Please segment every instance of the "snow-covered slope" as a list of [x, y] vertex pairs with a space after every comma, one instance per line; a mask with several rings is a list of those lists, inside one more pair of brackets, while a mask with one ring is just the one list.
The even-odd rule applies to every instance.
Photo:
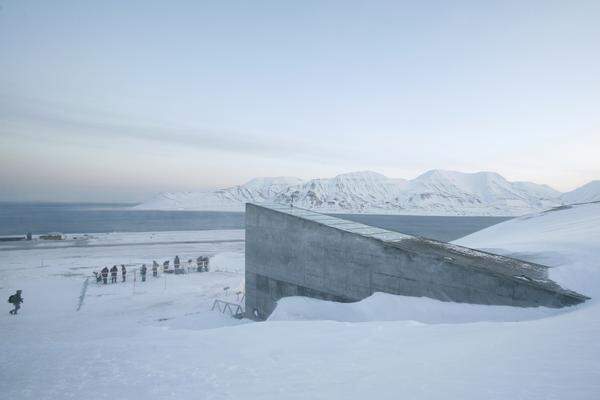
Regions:
[[600, 202], [561, 206], [544, 212], [512, 219], [469, 235], [454, 242], [460, 245], [487, 250], [518, 258], [541, 263], [553, 267], [550, 271], [550, 277], [565, 287], [593, 297], [600, 296]]
[[264, 178], [255, 178], [243, 185], [212, 191], [166, 193], [162, 193], [150, 200], [134, 207], [138, 209], [177, 210], [230, 211], [244, 211], [244, 206], [246, 202], [259, 202], [270, 201], [281, 192], [286, 190], [291, 186], [299, 184], [303, 181], [299, 178], [289, 177], [268, 177]]
[[292, 203], [298, 207], [330, 212], [368, 212], [393, 209], [398, 200], [406, 181], [399, 179], [391, 179], [377, 173], [368, 171], [342, 174], [330, 179], [313, 179], [301, 185], [294, 186], [279, 194], [274, 200], [279, 203]]
[[520, 215], [537, 210], [542, 210], [559, 204], [556, 199], [559, 194], [548, 190], [543, 186], [532, 183], [511, 183], [498, 174], [491, 172], [466, 173], [438, 170], [432, 170], [421, 175], [408, 183], [400, 204], [403, 209], [416, 211], [423, 214], [456, 215]]
[[368, 171], [348, 173], [325, 179], [314, 179], [304, 182], [297, 178], [265, 178], [253, 180], [243, 185], [220, 190], [194, 193], [171, 193], [163, 194], [136, 207], [142, 209], [176, 209], [242, 211], [245, 202], [273, 202], [287, 204], [323, 212], [362, 213], [385, 213], [431, 215], [521, 215], [550, 208], [562, 204], [559, 199], [560, 193], [547, 186], [526, 182], [510, 182], [494, 172], [462, 173], [453, 171], [431, 170], [412, 180], [392, 179], [380, 174]]
[[588, 183], [572, 191], [566, 193], [562, 195], [561, 199], [565, 204], [569, 204], [582, 203], [587, 202], [600, 201], [600, 180], [596, 180]]

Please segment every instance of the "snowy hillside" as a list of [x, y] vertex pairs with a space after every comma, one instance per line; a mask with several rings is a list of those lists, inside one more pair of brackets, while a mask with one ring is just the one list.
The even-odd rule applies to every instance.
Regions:
[[489, 172], [467, 173], [437, 170], [432, 170], [421, 175], [408, 183], [401, 199], [400, 206], [404, 209], [421, 214], [454, 215], [520, 215], [537, 210], [542, 210], [559, 204], [556, 197], [560, 194], [545, 186], [524, 182], [513, 183], [509, 182], [497, 173]]
[[587, 202], [600, 201], [600, 180], [595, 180], [572, 191], [566, 193], [562, 195], [561, 200], [566, 204], [571, 204], [582, 203]]
[[182, 193], [166, 193], [135, 207], [141, 209], [243, 211], [245, 202], [273, 202], [287, 204], [323, 212], [340, 213], [367, 213], [433, 215], [485, 215], [502, 216], [521, 215], [560, 205], [560, 193], [547, 186], [528, 182], [510, 182], [494, 172], [465, 173], [439, 170], [431, 170], [412, 180], [392, 179], [380, 174], [368, 171], [348, 173], [325, 179], [314, 179], [304, 182], [297, 178], [265, 178], [255, 179], [243, 185], [214, 191]]
[[524, 216], [503, 222], [467, 236], [454, 242], [460, 245], [487, 250], [551, 266], [550, 277], [565, 287], [593, 297], [600, 296], [600, 265], [599, 261], [600, 243], [600, 202], [560, 207], [536, 214]]
[[292, 203], [298, 207], [329, 212], [369, 212], [393, 209], [401, 194], [406, 181], [397, 179], [390, 179], [378, 173], [367, 171], [342, 174], [330, 179], [313, 179], [301, 185], [294, 186], [279, 194], [273, 201], [288, 204]]
[[301, 183], [302, 179], [291, 177], [275, 177], [271, 178], [256, 178], [243, 185], [212, 191], [165, 193], [161, 193], [154, 198], [135, 207], [137, 209], [174, 210], [193, 210], [216, 211], [243, 211], [245, 202], [261, 202], [270, 201], [280, 193], [286, 190], [290, 187]]

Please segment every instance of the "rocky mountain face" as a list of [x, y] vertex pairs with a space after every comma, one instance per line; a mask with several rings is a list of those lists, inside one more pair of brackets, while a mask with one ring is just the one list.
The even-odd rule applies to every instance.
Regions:
[[564, 195], [548, 186], [527, 182], [510, 182], [497, 173], [491, 172], [466, 173], [440, 170], [431, 170], [411, 180], [394, 179], [369, 171], [347, 173], [330, 178], [304, 181], [294, 177], [256, 178], [243, 185], [212, 191], [177, 193], [163, 193], [148, 201], [135, 207], [139, 209], [231, 211], [243, 211], [245, 202], [276, 202], [328, 213], [375, 213], [386, 214], [515, 216], [543, 210], [567, 203], [600, 200], [600, 181], [596, 181]]

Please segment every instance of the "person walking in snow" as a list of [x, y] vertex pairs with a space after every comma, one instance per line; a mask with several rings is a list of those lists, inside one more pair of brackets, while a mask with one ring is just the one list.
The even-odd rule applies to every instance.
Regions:
[[111, 283], [116, 283], [117, 281], [118, 268], [115, 264], [110, 270], [111, 276]]
[[199, 272], [203, 272], [203, 270], [207, 272], [208, 272], [208, 268], [209, 258], [206, 256], [199, 256], [196, 261], [197, 263], [197, 271]]
[[125, 265], [122, 264], [121, 266], [122, 282], [126, 282], [126, 277], [127, 271]]
[[14, 309], [8, 312], [12, 315], [17, 315], [18, 311], [20, 308], [20, 304], [23, 303], [23, 299], [21, 296], [22, 291], [21, 290], [17, 290], [15, 294], [9, 296], [8, 302], [12, 304], [14, 307]]
[[106, 267], [104, 267], [101, 271], [102, 278], [103, 282], [103, 284], [107, 284], [107, 280], [109, 272], [109, 269]]
[[174, 265], [175, 269], [178, 269], [180, 266], [180, 260], [178, 256], [176, 254], [174, 261]]
[[197, 271], [202, 273], [205, 268], [207, 271], [207, 258], [204, 256], [200, 256], [196, 259], [197, 267]]
[[145, 264], [143, 264], [140, 270], [141, 278], [142, 282], [145, 282], [146, 280], [146, 278], [147, 268]]
[[155, 261], [153, 261], [152, 270], [153, 277], [157, 278], [158, 276], [158, 270], [159, 264]]

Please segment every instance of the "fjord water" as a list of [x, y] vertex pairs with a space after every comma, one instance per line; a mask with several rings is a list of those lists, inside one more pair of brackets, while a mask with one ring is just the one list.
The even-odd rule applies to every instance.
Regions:
[[137, 210], [131, 209], [132, 204], [48, 203], [0, 203], [0, 235], [20, 235], [30, 232], [37, 234], [52, 232], [73, 233], [139, 232], [166, 231], [207, 230], [220, 229], [242, 229], [244, 222], [243, 213], [227, 212], [201, 212]]
[[[38, 234], [51, 232], [72, 233], [136, 232], [229, 229], [244, 229], [244, 213], [235, 212], [135, 210], [131, 208], [132, 204], [116, 203], [112, 204], [70, 203], [31, 203], [1, 202], [0, 207], [0, 235], [23, 235], [27, 232]], [[358, 214], [337, 214], [334, 216], [370, 225], [409, 234], [423, 236], [445, 241], [451, 241], [508, 219], [510, 217], [479, 217], [380, 215]]]

